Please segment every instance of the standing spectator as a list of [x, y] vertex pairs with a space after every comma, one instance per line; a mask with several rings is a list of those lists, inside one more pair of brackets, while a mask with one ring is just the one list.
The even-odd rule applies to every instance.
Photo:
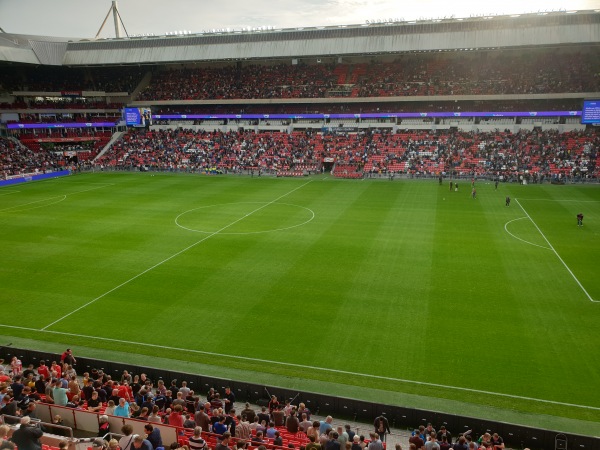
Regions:
[[450, 432], [446, 429], [445, 425], [442, 425], [437, 433], [437, 437], [436, 435], [438, 441], [442, 441], [442, 436], [446, 436], [448, 444], [452, 444], [452, 436]]
[[22, 364], [21, 360], [16, 357], [18, 356], [13, 356], [12, 360], [11, 361], [11, 369], [12, 375], [13, 377], [20, 376], [22, 371]]
[[310, 442], [305, 446], [305, 450], [321, 450], [321, 445], [315, 441], [315, 436], [310, 434], [309, 439]]
[[198, 410], [195, 414], [194, 418], [197, 426], [201, 427], [202, 430], [206, 432], [210, 432], [210, 418], [206, 412], [205, 411], [205, 407], [204, 405], [200, 405]]
[[505, 448], [504, 442], [502, 437], [497, 434], [499, 433], [494, 433], [491, 438], [491, 442], [494, 448], [494, 450], [500, 450]]
[[188, 445], [191, 450], [202, 450], [206, 449], [207, 445], [206, 441], [201, 437], [202, 428], [198, 426], [194, 428], [194, 434], [189, 439]]
[[261, 409], [261, 410], [262, 411], [257, 414], [258, 420], [261, 425], [264, 423], [265, 426], [269, 423], [270, 419], [269, 412], [268, 414], [267, 409], [264, 405]]
[[129, 418], [130, 416], [130, 407], [129, 403], [124, 399], [126, 398], [120, 398], [119, 400], [119, 404], [115, 407], [114, 414], [115, 416]]
[[[328, 439], [325, 444], [325, 450], [342, 450], [339, 442], [338, 439], [339, 436], [337, 432], [333, 431], [330, 431], [328, 435]], [[369, 450], [383, 450], [383, 447], [379, 448], [372, 448], [374, 449], [369, 448]]]
[[285, 425], [288, 432], [294, 434], [298, 432], [299, 430], [299, 421], [294, 410], [292, 410], [289, 416], [286, 421], [286, 425]]
[[448, 441], [448, 437], [447, 435], [443, 435], [441, 436], [441, 440], [439, 443], [440, 450], [448, 450], [452, 448], [451, 442], [450, 444]]
[[185, 381], [182, 381], [181, 386], [178, 391], [178, 392], [182, 394], [182, 399], [186, 399], [188, 396], [191, 390], [187, 386], [187, 381], [183, 380]]
[[235, 409], [231, 409], [229, 413], [229, 414], [226, 415], [226, 419], [225, 423], [228, 429], [228, 430], [232, 436], [236, 436], [236, 430], [237, 424], [236, 420]]
[[225, 424], [225, 420], [226, 420], [225, 416], [221, 416], [218, 421], [213, 424], [212, 432], [215, 434], [222, 435], [226, 432], [227, 432], [227, 427]]
[[59, 406], [64, 406], [68, 403], [68, 399], [67, 394], [68, 390], [62, 387], [62, 384], [60, 380], [57, 380], [54, 385], [53, 389], [53, 393], [54, 403]]
[[76, 365], [76, 360], [70, 348], [68, 348], [61, 356], [60, 361], [64, 369], [65, 365], [70, 365], [72, 366]]
[[24, 386], [22, 383], [22, 379], [20, 375], [16, 375], [14, 379], [13, 383], [11, 383], [10, 387], [13, 393], [13, 397], [17, 401], [21, 399], [23, 388], [24, 390]]
[[225, 432], [224, 434], [217, 438], [219, 441], [216, 446], [214, 450], [230, 450], [228, 446], [229, 446], [229, 442], [231, 437], [231, 435], [229, 432]]
[[133, 380], [132, 376], [131, 376], [127, 370], [124, 370], [122, 375], [121, 378], [121, 384], [123, 384], [126, 382], [129, 384], [131, 384]]
[[311, 418], [311, 411], [307, 408], [306, 408], [305, 404], [301, 402], [298, 407], [298, 416], [302, 418], [302, 414], [306, 414], [306, 418], [309, 422]]
[[238, 423], [235, 429], [235, 437], [246, 441], [250, 439], [252, 435], [252, 431], [249, 423], [245, 415], [237, 416]]
[[40, 360], [39, 366], [37, 369], [38, 375], [43, 376], [45, 380], [49, 379], [50, 377], [50, 371], [48, 365], [47, 367], [44, 360]]
[[355, 432], [351, 430], [351, 428], [350, 424], [346, 424], [345, 427], [345, 431], [348, 436], [348, 440], [349, 442], [353, 442], [355, 434], [356, 434]]
[[440, 450], [440, 445], [437, 443], [436, 434], [435, 432], [431, 432], [427, 441], [425, 444], [425, 449], [428, 450]]
[[327, 416], [324, 420], [319, 422], [319, 435], [328, 434], [331, 429], [332, 429], [332, 425], [331, 424], [333, 420], [332, 416]]
[[344, 430], [343, 426], [338, 426], [337, 429], [338, 438], [337, 439], [340, 444], [341, 449], [344, 450], [346, 449], [346, 444], [348, 443], [349, 439], [348, 435]]
[[387, 433], [390, 433], [390, 429], [388, 420], [385, 416], [381, 415], [375, 419], [374, 424], [375, 431], [378, 435], [381, 441], [385, 443], [385, 438]]
[[249, 423], [253, 423], [256, 415], [256, 412], [251, 408], [249, 403], [245, 403], [245, 408], [241, 411], [241, 415], [246, 417], [246, 418]]
[[370, 442], [368, 445], [368, 450], [383, 450], [383, 444], [379, 437], [379, 434], [375, 432], [371, 432], [373, 433], [370, 433]]
[[268, 404], [269, 413], [272, 414], [274, 413], [272, 412], [278, 408], [280, 404], [276, 396], [274, 395], [272, 395], [270, 400]]
[[231, 391], [230, 387], [226, 387], [225, 389], [225, 393], [223, 399], [223, 400], [225, 404], [225, 413], [228, 414], [234, 406], [235, 400], [235, 394]]
[[176, 405], [173, 409], [171, 413], [169, 414], [168, 419], [169, 425], [174, 426], [181, 428], [183, 428], [184, 418], [182, 414], [183, 409], [181, 405]]
[[156, 405], [154, 405], [151, 413], [148, 417], [148, 422], [153, 423], [158, 423], [158, 424], [162, 423], [162, 420], [159, 414], [160, 408]]
[[305, 433], [306, 433], [311, 426], [312, 426], [312, 422], [308, 420], [306, 413], [302, 413], [302, 420], [299, 425], [300, 430]]

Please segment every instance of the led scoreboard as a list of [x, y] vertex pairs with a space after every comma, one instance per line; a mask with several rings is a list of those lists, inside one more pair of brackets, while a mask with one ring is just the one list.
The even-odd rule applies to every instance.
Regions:
[[600, 99], [593, 100], [584, 100], [583, 105], [581, 119], [581, 124], [591, 124], [600, 125]]
[[123, 108], [123, 117], [127, 126], [140, 127], [147, 127], [152, 124], [152, 119], [151, 112], [150, 108], [145, 107], [139, 108], [129, 107]]

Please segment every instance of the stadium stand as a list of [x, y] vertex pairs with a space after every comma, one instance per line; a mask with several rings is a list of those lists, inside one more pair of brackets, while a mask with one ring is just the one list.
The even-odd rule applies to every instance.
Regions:
[[[44, 62], [29, 39], [7, 34], [0, 63], [0, 135], [0, 168], [3, 178], [63, 169], [143, 170], [213, 174], [253, 174], [297, 178], [330, 169], [333, 177], [355, 179], [387, 177], [437, 177], [440, 173], [457, 177], [486, 177], [512, 181], [544, 182], [554, 180], [597, 181], [600, 174], [600, 135], [596, 128], [582, 126], [579, 117], [564, 116], [532, 117], [345, 119], [160, 119], [147, 128], [125, 130], [119, 113], [123, 106], [151, 106], [153, 114], [332, 114], [460, 112], [579, 111], [584, 97], [600, 97], [600, 47], [587, 36], [596, 36], [600, 14], [587, 12], [570, 15], [562, 13], [496, 19], [394, 24], [334, 29], [177, 38], [107, 40], [94, 42], [65, 42], [59, 61]], [[83, 123], [96, 121], [115, 122], [115, 126], [83, 128], [69, 127], [12, 130], [7, 125]], [[189, 442], [190, 431], [164, 424], [166, 408], [160, 408], [161, 431], [182, 445]], [[269, 450], [306, 444], [306, 436], [277, 427], [283, 438], [282, 447], [267, 441]], [[85, 411], [85, 402], [69, 411], [78, 415], [77, 423], [97, 426], [98, 417], [108, 405], [104, 402], [99, 412]], [[50, 410], [65, 408], [50, 405], [45, 386], [40, 401]], [[218, 438], [204, 431], [203, 438], [214, 448]], [[173, 62], [173, 49], [192, 57]], [[141, 432], [140, 420], [130, 419], [134, 427]], [[28, 63], [14, 49], [30, 54]], [[275, 47], [285, 48], [285, 54], [276, 54]], [[114, 426], [125, 422], [109, 417]], [[207, 48], [219, 57], [203, 53]], [[46, 442], [44, 450], [56, 450]], [[115, 143], [105, 149], [114, 135]], [[469, 48], [485, 41], [481, 48]]]
[[393, 173], [411, 176], [436, 176], [441, 172], [460, 176], [497, 177], [507, 180], [516, 180], [524, 174], [531, 182], [542, 182], [557, 177], [573, 179], [598, 179], [600, 164], [598, 149], [600, 137], [594, 130], [560, 133], [556, 131], [524, 130], [514, 133], [503, 131], [473, 133], [454, 130], [400, 130], [396, 132], [376, 130], [354, 133], [327, 134], [296, 131], [291, 134], [284, 132], [212, 132], [177, 129], [129, 132], [95, 163], [105, 167], [118, 169], [143, 167], [147, 170], [204, 172], [216, 168], [228, 172], [259, 170], [280, 176], [299, 176], [320, 171], [322, 161], [327, 158], [336, 162], [332, 175], [344, 178], [360, 178]]
[[[342, 444], [354, 442], [366, 447], [370, 442], [382, 440], [380, 448], [386, 449], [398, 444], [406, 446], [421, 439], [426, 442], [430, 433], [436, 433], [440, 442], [443, 435], [451, 445], [463, 437], [469, 441], [473, 440], [486, 447], [504, 440], [488, 428], [478, 434], [470, 428], [454, 434], [443, 425], [437, 433], [432, 424], [415, 424], [413, 433], [393, 427], [384, 416], [378, 416], [372, 424], [320, 416], [318, 411], [312, 411], [302, 402], [295, 404], [291, 398], [280, 402], [272, 399], [267, 408], [246, 402], [242, 403], [229, 388], [210, 387], [207, 393], [196, 392], [187, 386], [185, 374], [170, 373], [178, 378], [172, 380], [168, 388], [162, 378], [153, 381], [143, 373], [137, 374], [130, 370], [112, 370], [113, 376], [101, 369], [87, 366], [89, 371], [77, 375], [75, 367], [65, 360], [48, 368], [41, 359], [35, 359], [38, 367], [14, 356], [9, 367], [0, 363], [1, 390], [2, 394], [0, 418], [4, 424], [0, 438], [11, 440], [23, 416], [31, 421], [31, 426], [42, 430], [40, 440], [42, 450], [54, 450], [65, 448], [71, 450], [106, 449], [114, 438], [116, 442], [112, 448], [127, 450], [132, 449], [130, 436], [148, 434], [148, 424], [159, 431], [151, 439], [160, 438], [161, 448], [177, 448], [182, 447], [215, 449], [225, 439], [229, 438], [230, 447], [267, 450], [302, 449], [309, 444], [311, 436], [324, 448], [329, 440], [338, 440]], [[373, 433], [373, 426], [382, 423], [379, 433]], [[66, 393], [65, 404], [60, 404], [61, 392]], [[230, 406], [224, 408], [222, 399], [227, 399]], [[293, 417], [303, 418], [304, 413], [306, 417], [302, 424]], [[114, 406], [115, 402], [121, 409], [118, 413]], [[51, 354], [48, 359], [60, 359]], [[225, 424], [221, 430], [217, 422]], [[174, 420], [179, 416], [184, 420]]]

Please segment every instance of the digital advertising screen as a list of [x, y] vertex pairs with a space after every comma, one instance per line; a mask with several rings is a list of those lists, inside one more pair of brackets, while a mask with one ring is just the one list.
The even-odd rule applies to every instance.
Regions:
[[600, 99], [594, 99], [592, 100], [584, 100], [582, 109], [581, 122], [583, 124], [600, 124]]
[[126, 107], [123, 111], [123, 117], [127, 126], [140, 127], [147, 127], [152, 124], [152, 120], [151, 109], [148, 107]]

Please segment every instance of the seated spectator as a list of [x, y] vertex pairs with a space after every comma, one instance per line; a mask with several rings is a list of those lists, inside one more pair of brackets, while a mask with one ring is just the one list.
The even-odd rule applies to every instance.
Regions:
[[42, 446], [40, 440], [43, 434], [42, 428], [30, 423], [30, 416], [26, 416], [20, 419], [20, 427], [13, 432], [11, 440], [18, 448], [20, 450], [41, 450]]
[[101, 415], [98, 417], [99, 427], [97, 436], [99, 437], [103, 437], [109, 433], [110, 431], [110, 426], [107, 415]]
[[133, 432], [133, 428], [131, 424], [126, 424], [121, 427], [121, 432], [124, 436], [120, 438], [118, 445], [121, 450], [129, 450], [133, 442], [134, 437]]
[[163, 446], [161, 434], [159, 429], [154, 427], [153, 425], [148, 423], [144, 425], [144, 429], [146, 434], [146, 439], [152, 444], [153, 450]]
[[133, 442], [130, 447], [129, 450], [154, 450], [150, 442], [141, 435], [135, 435], [134, 439], [133, 437]]

